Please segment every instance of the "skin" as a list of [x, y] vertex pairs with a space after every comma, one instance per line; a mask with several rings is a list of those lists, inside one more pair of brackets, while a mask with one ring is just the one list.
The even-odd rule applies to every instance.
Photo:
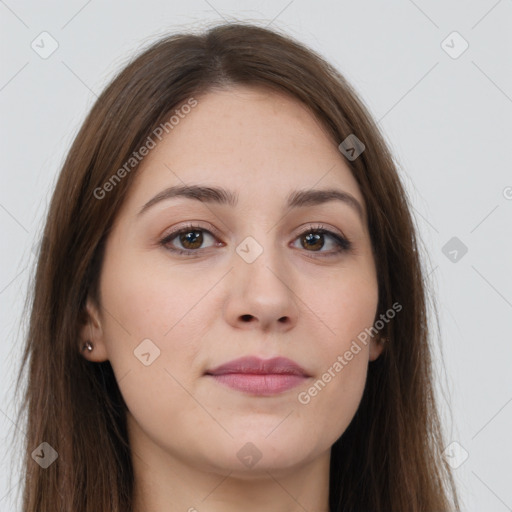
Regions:
[[[373, 325], [377, 310], [378, 290], [375, 264], [366, 223], [366, 206], [357, 184], [336, 145], [316, 118], [294, 98], [264, 89], [238, 86], [197, 97], [198, 104], [144, 159], [108, 238], [100, 280], [100, 307], [88, 299], [89, 322], [81, 333], [82, 343], [90, 339], [95, 350], [82, 352], [89, 361], [110, 361], [129, 411], [127, 417], [135, 476], [135, 511], [262, 511], [328, 511], [330, 448], [351, 422], [362, 397], [369, 363], [382, 352], [375, 337], [307, 404], [299, 403], [297, 394], [310, 388], [349, 348], [359, 333]], [[203, 374], [209, 369], [244, 355], [290, 357], [311, 375], [299, 386], [272, 396], [257, 396], [232, 389]], [[224, 187], [238, 193], [238, 204], [233, 207], [179, 197], [158, 202], [138, 217], [143, 205], [168, 186], [194, 184]], [[290, 191], [332, 188], [351, 193], [363, 207], [363, 221], [352, 207], [338, 200], [288, 211], [284, 203]], [[175, 254], [158, 243], [163, 237], [189, 223], [200, 225], [203, 242], [194, 244], [177, 236], [167, 246], [196, 251], [199, 256]], [[319, 225], [352, 241], [353, 250], [337, 253], [335, 240], [328, 234], [310, 248], [301, 236]], [[248, 264], [235, 249], [249, 235], [264, 249], [254, 262]], [[236, 453], [250, 441], [262, 456], [251, 468], [241, 462]], [[161, 354], [146, 367], [133, 352], [147, 338], [152, 359], [157, 346]]]

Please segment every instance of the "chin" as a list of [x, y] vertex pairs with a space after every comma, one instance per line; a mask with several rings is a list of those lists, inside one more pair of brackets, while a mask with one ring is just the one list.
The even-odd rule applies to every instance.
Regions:
[[268, 472], [276, 476], [281, 473], [285, 474], [289, 471], [312, 460], [316, 455], [312, 453], [313, 445], [310, 450], [304, 443], [304, 436], [297, 442], [291, 442], [290, 438], [279, 436], [274, 433], [265, 438], [269, 434], [252, 436], [250, 432], [246, 432], [244, 436], [236, 436], [226, 444], [216, 443], [215, 454], [211, 453], [211, 445], [209, 455], [214, 457], [209, 461], [216, 471], [225, 471], [232, 472], [231, 476], [248, 479], [260, 476], [268, 478]]

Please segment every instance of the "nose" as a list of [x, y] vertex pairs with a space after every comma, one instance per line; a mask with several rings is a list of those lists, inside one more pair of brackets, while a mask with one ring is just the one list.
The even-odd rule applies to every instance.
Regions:
[[298, 298], [294, 292], [292, 273], [287, 269], [283, 257], [275, 250], [264, 248], [263, 252], [254, 260], [250, 263], [235, 252], [233, 256], [233, 268], [229, 275], [227, 285], [227, 299], [224, 312], [227, 322], [237, 329], [257, 329], [265, 332], [272, 331], [284, 332], [290, 330], [298, 322], [299, 310], [297, 304]]

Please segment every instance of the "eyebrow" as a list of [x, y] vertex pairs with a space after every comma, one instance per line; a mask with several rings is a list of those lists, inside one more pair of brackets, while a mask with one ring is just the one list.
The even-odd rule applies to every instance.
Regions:
[[[178, 197], [182, 197], [212, 204], [212, 203], [234, 207], [238, 204], [238, 194], [220, 187], [216, 187], [193, 185], [184, 185], [182, 186], [172, 186], [160, 192], [146, 203], [141, 209], [138, 214], [138, 217], [154, 205], [162, 201]], [[294, 190], [289, 194], [286, 206], [291, 209], [309, 206], [319, 205], [333, 201], [340, 201], [346, 204], [356, 211], [360, 218], [364, 222], [364, 212], [362, 206], [354, 196], [347, 192], [340, 190], [339, 189], [324, 189]]]

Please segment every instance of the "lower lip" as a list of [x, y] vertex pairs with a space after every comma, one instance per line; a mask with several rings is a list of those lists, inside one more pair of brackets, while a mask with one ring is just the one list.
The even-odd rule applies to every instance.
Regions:
[[271, 395], [286, 391], [299, 385], [305, 381], [306, 377], [298, 375], [290, 374], [234, 374], [211, 375], [215, 380], [234, 389], [244, 392], [259, 395]]

